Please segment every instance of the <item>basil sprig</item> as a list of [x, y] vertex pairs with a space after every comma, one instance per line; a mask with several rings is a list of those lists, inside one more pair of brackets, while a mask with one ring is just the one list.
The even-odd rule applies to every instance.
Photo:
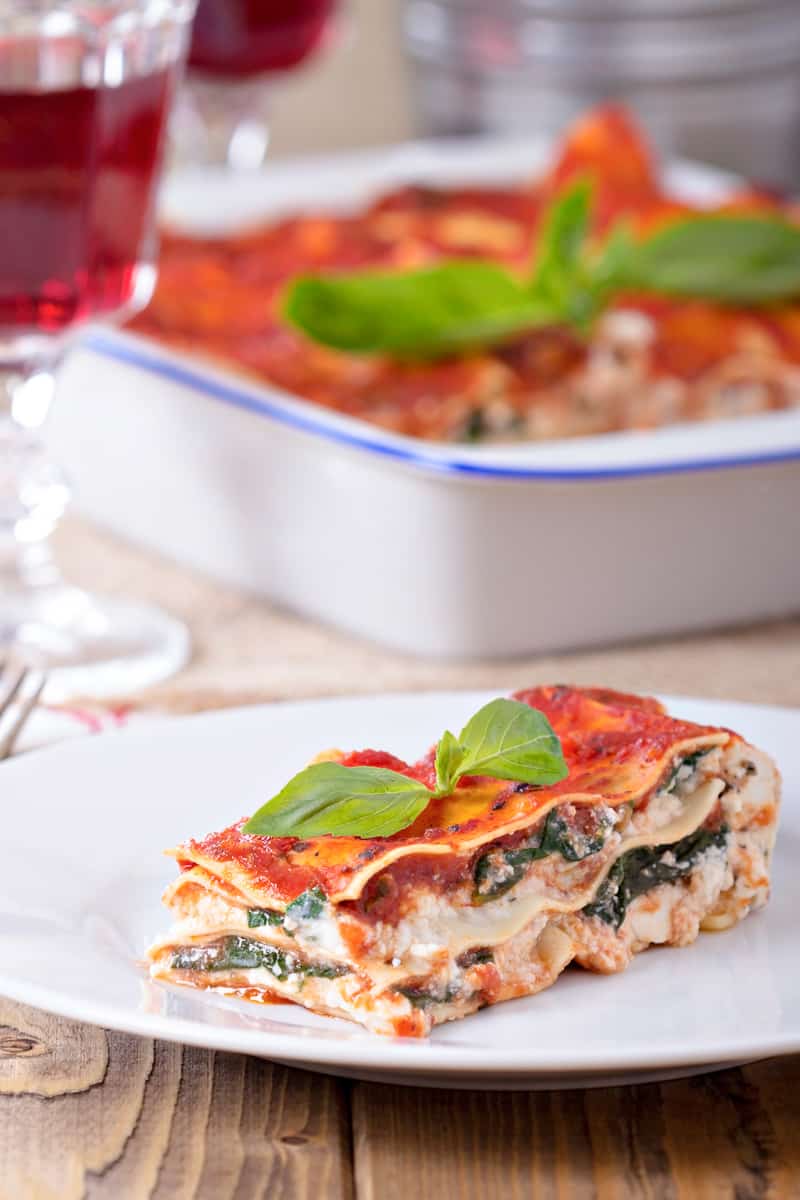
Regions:
[[463, 775], [482, 775], [541, 786], [553, 784], [564, 778], [567, 772], [559, 740], [546, 717], [540, 711], [520, 702], [506, 699], [498, 699], [481, 708], [467, 723], [457, 739], [447, 730], [436, 749], [437, 790], [448, 795]]
[[558, 201], [553, 204], [545, 214], [533, 262], [533, 272], [529, 287], [530, 292], [565, 322], [580, 326], [592, 315], [594, 291], [591, 264], [585, 261], [585, 244], [588, 236], [591, 213], [591, 185], [583, 180], [567, 190]]
[[540, 786], [555, 784], [568, 774], [558, 738], [544, 714], [518, 701], [495, 699], [481, 709], [467, 723], [457, 738], [447, 730], [438, 744], [435, 761], [437, 786], [432, 790], [414, 778], [390, 769], [328, 762], [314, 764], [295, 776], [280, 792], [259, 809], [243, 827], [244, 833], [271, 836], [313, 837], [327, 835], [368, 838], [387, 837], [411, 825], [434, 797], [449, 795], [464, 775], [483, 775]]
[[286, 318], [315, 342], [353, 353], [384, 353], [399, 359], [431, 359], [497, 345], [542, 326], [571, 325], [583, 332], [620, 291], [637, 290], [737, 305], [757, 306], [800, 298], [800, 228], [778, 213], [747, 214], [709, 213], [678, 217], [647, 235], [636, 238], [624, 218], [614, 224], [600, 243], [591, 236], [592, 185], [581, 179], [557, 196], [543, 216], [529, 276], [519, 276], [496, 263], [477, 259], [444, 261], [434, 266], [404, 272], [364, 271], [349, 274], [304, 276], [291, 283], [283, 305]]
[[429, 802], [431, 794], [424, 784], [399, 772], [383, 768], [360, 766], [348, 767], [336, 762], [322, 762], [310, 766], [291, 779], [281, 791], [257, 811], [244, 827], [244, 832], [273, 836], [315, 837], [328, 834], [373, 837], [388, 836], [412, 823]]
[[553, 313], [500, 265], [486, 261], [452, 260], [433, 267], [409, 272], [368, 271], [338, 276], [302, 276], [293, 282], [286, 298], [284, 312], [289, 321], [323, 345], [354, 353], [380, 351], [398, 358], [429, 358], [452, 354], [503, 341], [534, 326], [553, 322]]
[[644, 289], [687, 298], [702, 298], [730, 304], [760, 305], [789, 300], [800, 295], [800, 228], [778, 214], [741, 215], [731, 214], [703, 214], [674, 221], [657, 230], [638, 246], [628, 268], [631, 284]]

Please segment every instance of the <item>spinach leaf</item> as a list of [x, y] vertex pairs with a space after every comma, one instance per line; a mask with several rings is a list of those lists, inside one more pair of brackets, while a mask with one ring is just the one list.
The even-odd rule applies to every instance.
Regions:
[[712, 847], [725, 847], [729, 831], [724, 824], [717, 830], [698, 829], [677, 843], [652, 847], [638, 847], [619, 857], [598, 891], [595, 899], [582, 910], [587, 916], [596, 916], [617, 930], [624, 921], [628, 907], [634, 899], [663, 883], [673, 882], [685, 877], [695, 868], [699, 859]]
[[625, 890], [625, 868], [624, 855], [616, 860], [597, 892], [594, 900], [583, 908], [582, 912], [588, 916], [596, 916], [617, 930], [624, 919], [628, 903], [628, 897]]
[[280, 926], [283, 924], [284, 914], [271, 910], [256, 908], [248, 909], [247, 918], [248, 927], [253, 928], [268, 926]]
[[536, 848], [524, 846], [515, 849], [503, 850], [497, 849], [487, 852], [478, 859], [474, 871], [473, 903], [482, 904], [500, 897], [513, 888], [522, 878], [531, 862], [537, 857]]
[[439, 990], [427, 990], [415, 984], [395, 989], [397, 993], [406, 997], [414, 1007], [424, 1009], [436, 1004], [448, 1003], [457, 998], [459, 992], [458, 988], [445, 987]]
[[599, 820], [594, 835], [587, 835], [568, 826], [559, 809], [553, 809], [548, 815], [541, 840], [535, 854], [535, 858], [542, 858], [550, 854], [559, 853], [568, 861], [574, 862], [581, 861], [602, 849], [611, 826], [611, 821]]
[[286, 915], [298, 920], [310, 920], [319, 918], [322, 914], [327, 902], [327, 897], [319, 886], [315, 886], [300, 894], [287, 906]]
[[306, 963], [293, 954], [240, 935], [230, 935], [209, 946], [185, 947], [172, 954], [171, 965], [174, 969], [217, 971], [242, 970], [264, 968], [281, 981], [286, 981], [293, 974], [316, 977], [335, 978], [349, 972], [347, 967], [331, 963]]
[[669, 776], [666, 782], [660, 790], [665, 792], [670, 793], [675, 789], [678, 783], [681, 772], [685, 769], [694, 770], [702, 757], [709, 753], [711, 748], [703, 748], [677, 761], [673, 767]]
[[481, 904], [504, 895], [520, 881], [531, 863], [557, 853], [570, 862], [580, 861], [601, 850], [611, 827], [611, 823], [599, 822], [594, 836], [587, 836], [569, 827], [558, 809], [552, 809], [546, 818], [540, 835], [527, 840], [521, 847], [505, 850], [490, 850], [478, 859], [474, 872], [473, 902]]

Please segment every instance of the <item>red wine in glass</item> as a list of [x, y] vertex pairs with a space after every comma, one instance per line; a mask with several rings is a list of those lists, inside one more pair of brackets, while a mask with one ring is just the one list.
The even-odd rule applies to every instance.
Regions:
[[151, 226], [153, 193], [167, 111], [171, 100], [174, 71], [160, 70], [124, 81], [117, 86], [77, 87], [57, 91], [0, 91], [0, 327], [58, 334], [85, 318], [119, 312], [132, 302], [146, 302], [153, 278]]
[[187, 160], [249, 168], [261, 165], [268, 146], [269, 134], [267, 106], [270, 88], [264, 83], [298, 67], [325, 45], [333, 28], [337, 0], [199, 0], [190, 49], [188, 86], [176, 124], [178, 154]]
[[[61, 581], [47, 541], [70, 495], [62, 477], [37, 437], [54, 392], [56, 372], [77, 330], [89, 319], [125, 316], [147, 302], [155, 278], [154, 204], [169, 110], [187, 48], [195, 0], [0, 0], [0, 645], [49, 670], [49, 696], [125, 694], [172, 673], [185, 661], [189, 643], [184, 627], [153, 607], [97, 597]], [[131, 445], [132, 458], [147, 448]], [[97, 398], [113, 405], [113, 394]], [[80, 434], [91, 442], [89, 427]]]
[[298, 66], [321, 46], [329, 29], [335, 6], [335, 0], [199, 0], [192, 36], [189, 61], [191, 67], [216, 75], [237, 77], [289, 70]]

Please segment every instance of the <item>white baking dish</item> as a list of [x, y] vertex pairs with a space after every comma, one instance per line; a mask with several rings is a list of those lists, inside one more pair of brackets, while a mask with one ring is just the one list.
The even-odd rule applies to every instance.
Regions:
[[[429, 444], [384, 432], [130, 335], [105, 331], [92, 333], [69, 360], [50, 432], [52, 448], [79, 481], [79, 507], [88, 515], [140, 543], [309, 615], [405, 651], [449, 657], [511, 655], [684, 630], [784, 614], [800, 609], [800, 412], [548, 443], [472, 447]], [[443, 182], [517, 179], [540, 168], [546, 149], [529, 143], [422, 145], [273, 167], [263, 175], [235, 181], [209, 173], [173, 179], [165, 208], [170, 219], [196, 231], [228, 229], [288, 209], [351, 206], [406, 179]], [[714, 199], [727, 184], [718, 174], [684, 164], [669, 172], [675, 191]]]

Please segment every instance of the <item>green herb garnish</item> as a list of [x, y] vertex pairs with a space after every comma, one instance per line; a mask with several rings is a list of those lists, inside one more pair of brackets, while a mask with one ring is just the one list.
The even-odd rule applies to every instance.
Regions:
[[325, 835], [371, 837], [387, 836], [411, 824], [428, 804], [432, 794], [423, 783], [393, 770], [363, 766], [347, 767], [335, 762], [324, 762], [310, 766], [298, 774], [274, 797], [258, 810], [243, 828], [245, 833], [273, 836], [315, 837]]
[[449, 794], [459, 779], [466, 775], [482, 775], [540, 786], [552, 784], [564, 778], [567, 773], [559, 740], [546, 717], [538, 710], [518, 701], [497, 699], [484, 706], [468, 721], [457, 739], [447, 730], [436, 748], [437, 794]]
[[433, 359], [499, 344], [543, 326], [570, 325], [584, 332], [615, 295], [630, 289], [737, 305], [765, 305], [800, 297], [800, 228], [778, 213], [747, 214], [709, 213], [678, 217], [649, 234], [635, 237], [625, 217], [613, 225], [600, 243], [590, 234], [592, 187], [587, 179], [566, 187], [543, 216], [530, 274], [522, 277], [488, 260], [448, 260], [427, 268], [401, 272], [373, 271], [297, 278], [289, 287], [283, 311], [288, 320], [316, 342], [351, 353], [383, 353], [399, 359]]
[[499, 698], [486, 705], [470, 719], [457, 738], [447, 730], [440, 740], [436, 755], [436, 785], [433, 790], [410, 776], [385, 768], [345, 765], [329, 762], [315, 764], [302, 771], [258, 811], [243, 827], [245, 833], [269, 836], [315, 837], [327, 834], [368, 838], [389, 836], [411, 825], [434, 797], [449, 795], [464, 775], [484, 775], [543, 787], [558, 782], [568, 774], [558, 738], [543, 713], [523, 703]]
[[352, 353], [382, 352], [398, 358], [436, 358], [504, 341], [536, 325], [552, 323], [553, 314], [526, 291], [525, 286], [500, 265], [480, 260], [452, 260], [436, 266], [408, 272], [367, 271], [339, 276], [302, 276], [292, 283], [283, 308], [288, 320], [321, 344]]
[[529, 293], [537, 298], [547, 312], [559, 315], [563, 322], [581, 327], [594, 315], [595, 302], [591, 263], [586, 261], [585, 246], [588, 237], [591, 213], [591, 186], [588, 181], [580, 181], [562, 194], [561, 198], [551, 205], [544, 217], [533, 263], [533, 275], [529, 285]]
[[647, 290], [681, 297], [706, 299], [726, 304], [763, 305], [792, 299], [800, 295], [800, 228], [779, 214], [701, 214], [675, 220], [657, 230], [638, 245], [630, 267], [630, 279], [633, 285]]

